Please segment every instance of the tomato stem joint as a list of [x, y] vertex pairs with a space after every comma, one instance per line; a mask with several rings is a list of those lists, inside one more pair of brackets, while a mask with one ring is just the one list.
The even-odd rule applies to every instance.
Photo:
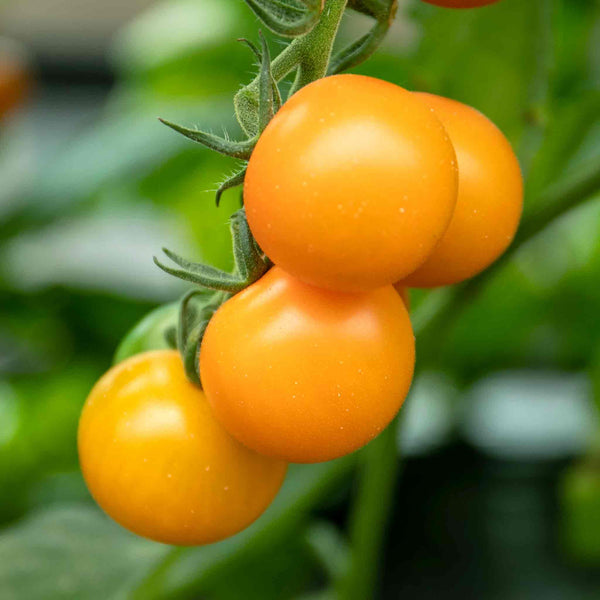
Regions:
[[[164, 271], [171, 275], [201, 287], [187, 293], [181, 301], [179, 320], [176, 335], [176, 345], [182, 355], [187, 375], [192, 382], [199, 384], [198, 365], [198, 355], [203, 335], [210, 319], [219, 306], [232, 295], [244, 289], [262, 277], [272, 265], [270, 261], [259, 248], [249, 228], [243, 207], [232, 215], [230, 222], [235, 268], [232, 274], [208, 265], [191, 262], [164, 247], [163, 253], [180, 268], [167, 266], [154, 257], [155, 264]], [[217, 292], [212, 295], [209, 290]]]

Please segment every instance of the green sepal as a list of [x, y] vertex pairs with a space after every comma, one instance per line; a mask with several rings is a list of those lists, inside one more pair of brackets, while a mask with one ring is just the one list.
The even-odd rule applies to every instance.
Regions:
[[179, 319], [177, 330], [177, 347], [182, 357], [185, 372], [188, 379], [196, 385], [201, 386], [199, 366], [199, 357], [201, 345], [206, 328], [212, 316], [227, 297], [223, 293], [209, 294], [204, 290], [192, 290], [185, 295], [180, 302]]
[[262, 32], [259, 32], [261, 43], [261, 67], [259, 81], [259, 104], [258, 119], [259, 133], [262, 133], [275, 114], [273, 87], [278, 87], [273, 85], [274, 81], [271, 70], [271, 60], [268, 45]]
[[157, 266], [167, 273], [178, 278], [195, 284], [205, 288], [232, 293], [236, 293], [244, 288], [244, 282], [238, 277], [234, 275], [226, 273], [209, 265], [189, 261], [167, 249], [163, 248], [164, 254], [182, 269], [177, 269], [164, 265], [154, 256], [154, 261]]
[[273, 75], [271, 68], [271, 57], [265, 37], [259, 32], [261, 44], [261, 49], [251, 41], [245, 38], [241, 38], [237, 40], [247, 45], [258, 61], [260, 69], [257, 80], [258, 87], [256, 91], [246, 88], [241, 90], [234, 98], [234, 104], [236, 117], [242, 128], [252, 139], [256, 139], [270, 121], [275, 113], [282, 107], [282, 97], [277, 82]]
[[242, 279], [246, 281], [257, 281], [270, 267], [263, 258], [263, 255], [250, 231], [245, 214], [245, 209], [242, 208], [232, 215], [231, 220], [231, 226], [232, 236], [235, 241], [233, 245], [234, 258], [237, 271]]
[[165, 330], [164, 334], [164, 338], [166, 343], [169, 348], [173, 349], [177, 349], [177, 326], [171, 326]]
[[169, 274], [207, 289], [234, 294], [244, 289], [256, 281], [271, 267], [271, 263], [266, 258], [256, 243], [248, 226], [244, 209], [242, 208], [232, 215], [230, 225], [236, 269], [234, 274], [224, 272], [214, 267], [190, 261], [165, 248], [162, 249], [166, 256], [177, 265], [180, 269], [173, 268], [163, 264], [154, 256], [154, 261], [157, 266]]
[[190, 139], [201, 144], [210, 149], [224, 155], [245, 160], [249, 159], [257, 140], [256, 138], [252, 138], [242, 141], [235, 141], [231, 140], [195, 129], [190, 129], [168, 121], [161, 118], [160, 121], [172, 129]]
[[250, 137], [257, 136], [259, 132], [258, 121], [258, 116], [259, 96], [257, 91], [250, 87], [246, 87], [239, 90], [234, 97], [234, 107], [236, 119], [245, 133]]
[[[179, 317], [175, 341], [182, 358], [187, 378], [194, 384], [200, 385], [199, 362], [200, 349], [205, 330], [213, 314], [226, 299], [255, 282], [271, 268], [272, 264], [265, 256], [253, 237], [248, 224], [243, 207], [232, 215], [230, 225], [235, 263], [235, 274], [229, 274], [210, 266], [191, 262], [164, 248], [165, 253], [180, 269], [172, 268], [164, 265], [154, 258], [155, 263], [163, 270], [172, 275], [201, 286], [202, 289], [191, 290], [182, 298], [179, 308]], [[206, 290], [218, 291], [212, 294]]]
[[323, 0], [245, 0], [246, 3], [259, 19], [272, 31], [278, 35], [285, 37], [295, 37], [308, 33], [317, 23], [323, 8]]
[[215, 195], [216, 205], [219, 206], [222, 194], [227, 190], [238, 186], [243, 184], [245, 178], [246, 170], [246, 166], [243, 169], [235, 173], [229, 177], [224, 180], [219, 186], [217, 190]]
[[394, 13], [394, 15], [397, 8], [397, 0], [348, 0], [348, 7], [355, 11], [372, 17], [378, 20], [383, 20], [385, 16]]
[[373, 12], [365, 12], [376, 18], [377, 22], [369, 32], [333, 56], [328, 67], [328, 75], [332, 75], [343, 72], [360, 64], [366, 60], [377, 50], [387, 33], [395, 17], [397, 9], [397, 0], [389, 1], [377, 3], [355, 3], [362, 5], [371, 5]]

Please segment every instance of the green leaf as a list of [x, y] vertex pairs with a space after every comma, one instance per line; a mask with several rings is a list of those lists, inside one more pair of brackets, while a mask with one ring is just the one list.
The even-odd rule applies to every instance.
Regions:
[[111, 521], [96, 509], [78, 505], [71, 505], [39, 512], [17, 525], [2, 532], [0, 539], [0, 594], [3, 600], [43, 599], [48, 600], [110, 600], [124, 599], [143, 573], [169, 552], [169, 547], [144, 540], [129, 533]]
[[166, 305], [159, 307], [148, 314], [131, 329], [123, 339], [119, 345], [113, 359], [113, 364], [117, 364], [130, 357], [143, 352], [154, 350], [165, 349], [170, 347], [166, 336], [167, 331], [177, 323], [178, 306], [177, 303], [171, 303]]
[[217, 190], [215, 195], [216, 205], [219, 206], [222, 195], [226, 190], [231, 189], [238, 186], [243, 184], [245, 179], [246, 171], [246, 166], [241, 170], [236, 172], [232, 175], [224, 180], [219, 186]]
[[279, 35], [287, 37], [295, 37], [309, 32], [318, 22], [322, 9], [322, 0], [244, 0], [256, 15], [270, 30]]
[[278, 88], [276, 84], [271, 71], [271, 58], [267, 42], [261, 31], [260, 35], [261, 47], [261, 66], [259, 80], [259, 110], [258, 114], [259, 120], [258, 124], [260, 133], [262, 133], [274, 115], [275, 111], [274, 102], [274, 88]]

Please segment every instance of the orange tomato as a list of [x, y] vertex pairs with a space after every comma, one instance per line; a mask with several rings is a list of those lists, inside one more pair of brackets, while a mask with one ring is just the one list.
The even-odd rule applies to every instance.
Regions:
[[78, 441], [81, 466], [86, 483], [97, 502], [112, 518], [131, 531], [159, 542], [181, 545], [207, 544], [230, 536], [246, 527], [266, 509], [281, 486], [286, 470], [286, 463], [253, 453], [228, 435], [215, 419], [202, 391], [187, 381], [179, 354], [171, 349], [137, 355], [112, 368], [95, 386], [86, 402], [80, 421]]
[[446, 127], [456, 151], [459, 170], [458, 200], [450, 225], [440, 243], [425, 263], [400, 283], [410, 287], [432, 287], [456, 283], [476, 275], [495, 261], [509, 246], [517, 230], [523, 206], [523, 183], [518, 161], [508, 141], [497, 127], [477, 110], [454, 100], [419, 92], [416, 96], [432, 109]]
[[485, 6], [498, 2], [500, 0], [424, 0], [424, 2], [438, 6], [442, 7], [451, 8], [473, 8]]
[[261, 136], [249, 161], [244, 190], [247, 219], [258, 244], [276, 264], [297, 278], [320, 287], [341, 291], [362, 291], [390, 284], [409, 274], [425, 261], [447, 228], [455, 205], [457, 189], [457, 174], [454, 150], [443, 127], [429, 109], [409, 92], [388, 82], [358, 75], [337, 75], [315, 81], [295, 93], [274, 117]]
[[390, 422], [401, 406], [410, 386], [414, 365], [414, 338], [407, 312], [401, 299], [391, 285], [373, 291], [351, 294], [329, 291], [303, 283], [275, 266], [262, 278], [223, 304], [210, 321], [201, 346], [200, 363], [202, 385], [216, 417], [233, 436], [255, 451], [292, 462], [309, 463], [334, 459], [358, 449], [380, 433]]

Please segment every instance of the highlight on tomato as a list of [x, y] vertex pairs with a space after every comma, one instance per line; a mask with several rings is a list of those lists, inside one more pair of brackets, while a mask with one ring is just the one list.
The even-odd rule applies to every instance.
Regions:
[[138, 355], [121, 362], [102, 377], [88, 397], [80, 421], [78, 439], [80, 462], [85, 480], [92, 495], [106, 513], [123, 526], [139, 535], [164, 543], [180, 545], [198, 545], [217, 541], [233, 535], [251, 524], [270, 504], [282, 484], [286, 470], [285, 462], [256, 454], [231, 437], [215, 419], [202, 391], [186, 379], [180, 355], [174, 350], [159, 350]]
[[508, 248], [517, 231], [523, 207], [523, 182], [519, 164], [511, 145], [499, 129], [486, 117], [477, 110], [454, 100], [426, 93], [414, 93], [418, 98], [437, 115], [447, 130], [455, 149], [459, 167], [458, 199], [450, 224], [441, 241], [423, 265], [403, 280], [400, 284], [411, 287], [433, 287], [457, 283], [474, 276], [488, 267]]
[[334, 75], [314, 82], [301, 89], [286, 102], [262, 133], [249, 161], [244, 188], [244, 197], [248, 223], [259, 245], [274, 263], [302, 281], [335, 291], [363, 291], [393, 283], [417, 269], [427, 258], [442, 237], [451, 219], [457, 196], [457, 170], [454, 149], [443, 126], [427, 106], [411, 93], [398, 86], [382, 80], [358, 75]]
[[486, 6], [499, 2], [499, 0], [423, 0], [424, 2], [438, 6], [448, 8], [474, 8]]
[[200, 371], [203, 388], [216, 417], [231, 434], [248, 447], [262, 454], [297, 463], [313, 463], [337, 458], [358, 449], [375, 437], [388, 425], [400, 408], [410, 387], [415, 361], [414, 337], [407, 311], [401, 298], [391, 284], [372, 291], [350, 294], [324, 290], [304, 283], [275, 266], [265, 276], [224, 303], [213, 316], [205, 333], [200, 352]]

